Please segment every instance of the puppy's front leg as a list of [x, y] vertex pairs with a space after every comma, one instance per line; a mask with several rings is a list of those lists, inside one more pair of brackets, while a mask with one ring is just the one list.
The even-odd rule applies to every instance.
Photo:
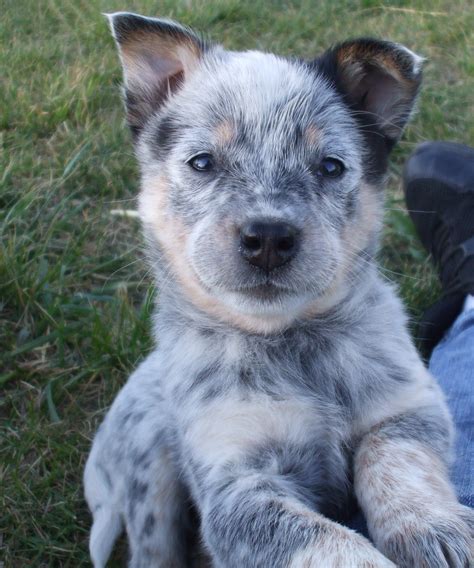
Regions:
[[207, 488], [202, 511], [202, 528], [205, 542], [213, 558], [216, 567], [235, 568], [336, 568], [393, 568], [393, 564], [381, 554], [365, 539], [356, 533], [329, 520], [306, 506], [295, 496], [296, 488], [292, 488], [289, 480], [283, 477], [261, 473], [241, 474], [237, 476], [223, 476], [219, 483], [213, 483]]
[[459, 504], [449, 481], [444, 459], [450, 445], [450, 425], [440, 404], [409, 412], [393, 418], [374, 428], [364, 437], [355, 457], [355, 489], [360, 504], [366, 516], [370, 533], [377, 547], [401, 568], [467, 568], [474, 565], [473, 542], [469, 526], [473, 519], [471, 510]]

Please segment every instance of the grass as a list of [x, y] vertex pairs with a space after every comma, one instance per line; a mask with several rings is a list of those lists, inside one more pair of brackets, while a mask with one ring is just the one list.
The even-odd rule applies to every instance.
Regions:
[[[231, 48], [257, 48], [310, 57], [337, 40], [356, 35], [375, 35], [394, 39], [427, 56], [426, 79], [417, 115], [392, 159], [388, 196], [387, 227], [381, 255], [388, 277], [397, 282], [414, 318], [438, 295], [436, 280], [404, 210], [398, 179], [404, 160], [417, 142], [428, 139], [449, 139], [474, 144], [474, 10], [468, 0], [441, 1], [313, 0], [177, 1], [3, 0], [0, 30], [0, 326], [0, 414], [1, 418], [0, 525], [3, 529], [0, 551], [5, 567], [89, 566], [87, 549], [88, 515], [82, 498], [81, 475], [91, 438], [108, 405], [132, 368], [150, 350], [149, 322], [154, 292], [142, 258], [141, 241], [136, 219], [114, 215], [113, 209], [134, 209], [137, 184], [137, 171], [119, 97], [120, 70], [112, 40], [101, 12], [125, 9], [175, 18], [200, 30]], [[110, 565], [122, 565], [119, 551]]]

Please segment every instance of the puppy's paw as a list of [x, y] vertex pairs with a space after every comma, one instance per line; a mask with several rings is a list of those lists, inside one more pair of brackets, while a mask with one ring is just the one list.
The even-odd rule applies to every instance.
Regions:
[[456, 515], [434, 518], [413, 524], [407, 523], [392, 531], [381, 547], [385, 554], [395, 562], [401, 568], [425, 567], [430, 568], [474, 568], [473, 514], [469, 509], [462, 507]]
[[350, 531], [340, 531], [340, 534], [333, 535], [329, 538], [325, 539], [321, 538], [318, 542], [294, 555], [289, 565], [289, 568], [384, 568], [395, 568], [395, 565], [372, 545], [369, 541], [357, 534]]

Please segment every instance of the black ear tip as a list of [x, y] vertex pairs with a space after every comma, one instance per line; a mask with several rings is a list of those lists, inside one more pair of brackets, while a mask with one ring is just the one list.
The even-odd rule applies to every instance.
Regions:
[[401, 44], [393, 44], [400, 54], [400, 56], [404, 61], [407, 74], [410, 74], [413, 79], [421, 79], [423, 67], [426, 59], [411, 50], [405, 46]]
[[108, 19], [112, 33], [117, 42], [121, 43], [126, 40], [129, 35], [136, 31], [149, 27], [149, 18], [147, 18], [138, 14], [127, 12], [115, 12], [113, 13], [106, 13], [104, 14]]
[[138, 34], [144, 34], [148, 33], [177, 38], [186, 38], [191, 39], [202, 47], [204, 47], [204, 43], [200, 39], [191, 29], [167, 18], [155, 18], [143, 16], [139, 14], [128, 12], [117, 12], [113, 13], [105, 13], [104, 16], [108, 18], [110, 27], [113, 35], [118, 44], [123, 44]]

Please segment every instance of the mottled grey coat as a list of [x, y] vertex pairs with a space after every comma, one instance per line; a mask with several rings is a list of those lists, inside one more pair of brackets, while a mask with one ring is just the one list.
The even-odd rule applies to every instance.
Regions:
[[[142, 173], [139, 209], [159, 290], [160, 307], [156, 316], [157, 349], [140, 365], [116, 399], [97, 434], [85, 471], [86, 496], [94, 518], [90, 547], [95, 567], [104, 566], [117, 536], [125, 525], [131, 548], [131, 567], [189, 567], [200, 537], [212, 566], [226, 568], [293, 568], [390, 567], [464, 568], [473, 564], [469, 511], [459, 504], [446, 475], [453, 429], [441, 392], [421, 362], [409, 336], [403, 309], [392, 287], [379, 274], [375, 260], [383, 206], [382, 188], [389, 153], [410, 115], [421, 79], [421, 59], [401, 45], [367, 39], [345, 42], [310, 63], [258, 52], [235, 53], [207, 43], [176, 23], [121, 13], [109, 17], [124, 67], [126, 108]], [[292, 228], [292, 258], [275, 266], [258, 266], [246, 256], [241, 227], [260, 221]], [[365, 515], [374, 544], [336, 522], [353, 514], [355, 496]]]

